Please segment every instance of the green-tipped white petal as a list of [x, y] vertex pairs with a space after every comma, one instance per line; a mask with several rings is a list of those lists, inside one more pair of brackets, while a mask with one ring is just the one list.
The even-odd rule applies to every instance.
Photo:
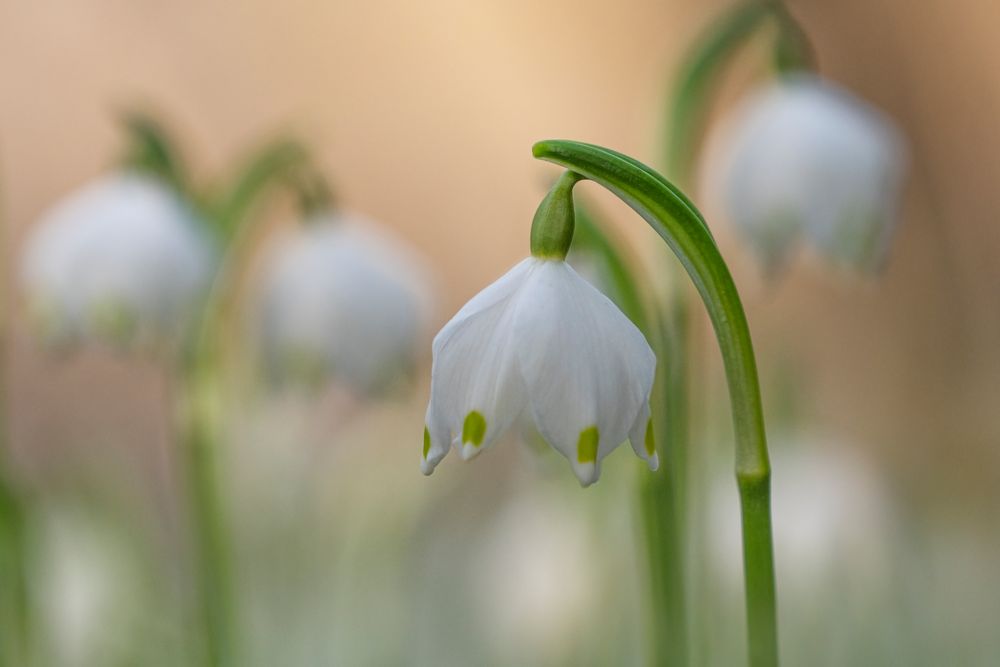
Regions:
[[650, 417], [650, 409], [647, 401], [629, 430], [629, 440], [635, 454], [647, 462], [650, 470], [655, 471], [659, 468], [659, 460], [655, 445], [653, 429]]
[[469, 301], [434, 338], [430, 405], [427, 412], [426, 422], [431, 444], [422, 458], [422, 470], [428, 475], [453, 444], [465, 459], [471, 458], [488, 446], [513, 422], [523, 408], [525, 398], [521, 378], [514, 362], [516, 347], [513, 324], [519, 304], [518, 296], [536, 266], [536, 261], [528, 259], [521, 262]]
[[454, 444], [464, 458], [471, 458], [495, 440], [526, 406], [542, 437], [567, 458], [584, 487], [598, 480], [602, 458], [631, 436], [639, 439], [634, 451], [656, 467], [656, 457], [645, 450], [645, 435], [649, 417], [649, 397], [655, 372], [655, 356], [641, 333], [610, 300], [583, 279], [565, 261], [528, 258], [470, 301], [435, 338], [431, 393], [423, 458], [423, 471], [428, 474]]
[[602, 459], [626, 439], [637, 417], [648, 405], [656, 363], [655, 356], [641, 333], [608, 298], [584, 280], [564, 261], [544, 261], [537, 268], [524, 292], [515, 325], [518, 361], [528, 394], [528, 405], [538, 430], [547, 441], [568, 459], [582, 484], [588, 485], [598, 479]]

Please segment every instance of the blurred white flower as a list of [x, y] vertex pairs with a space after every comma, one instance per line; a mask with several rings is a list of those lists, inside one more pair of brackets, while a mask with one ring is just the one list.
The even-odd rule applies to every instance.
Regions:
[[497, 651], [508, 664], [556, 664], [580, 644], [579, 630], [595, 612], [602, 601], [595, 585], [579, 585], [584, 581], [593, 582], [601, 576], [593, 561], [580, 556], [600, 547], [594, 544], [589, 529], [592, 518], [581, 512], [569, 512], [566, 503], [552, 501], [537, 493], [526, 491], [515, 496], [515, 500], [498, 515], [494, 529], [477, 545], [470, 586], [478, 595], [481, 609], [489, 628], [488, 639], [495, 641]]
[[[780, 588], [802, 600], [816, 601], [824, 598], [819, 593], [834, 587], [857, 586], [859, 592], [872, 595], [887, 583], [893, 524], [889, 495], [880, 477], [865, 460], [836, 444], [808, 443], [795, 443], [794, 448], [772, 447], [772, 506], [775, 558], [778, 564]], [[728, 576], [724, 577], [737, 591], [742, 584], [740, 577], [742, 560], [739, 500], [730, 474], [712, 484], [708, 512], [711, 529], [709, 537], [715, 566]]]
[[133, 649], [140, 609], [141, 576], [133, 555], [118, 535], [83, 512], [58, 510], [40, 514], [39, 551], [31, 561], [32, 589], [38, 596], [39, 610], [45, 638], [44, 652], [53, 663], [68, 667], [118, 663]]
[[709, 152], [706, 183], [710, 196], [723, 204], [730, 219], [759, 256], [768, 271], [779, 269], [798, 240], [810, 239], [827, 259], [866, 270], [878, 269], [884, 260], [895, 222], [897, 203], [905, 168], [905, 144], [898, 130], [888, 118], [842, 88], [815, 76], [797, 75], [778, 80], [755, 93], [737, 109]]
[[266, 265], [260, 311], [261, 343], [267, 366], [274, 377], [315, 383], [331, 376], [367, 394], [383, 389], [413, 366], [421, 335], [426, 329], [430, 306], [429, 274], [418, 257], [390, 235], [357, 216], [328, 214], [309, 220], [271, 255]]
[[21, 267], [21, 280], [32, 319], [49, 342], [66, 342], [82, 337], [96, 337], [120, 343], [173, 340], [183, 333], [210, 280], [213, 261], [212, 244], [197, 222], [190, 208], [165, 185], [150, 177], [122, 171], [103, 178], [70, 195], [43, 216], [27, 241]]
[[565, 261], [532, 257], [524, 260], [466, 304], [434, 339], [431, 397], [426, 416], [422, 470], [429, 475], [454, 444], [464, 460], [473, 457], [496, 440], [526, 408], [543, 438], [568, 459], [584, 487], [598, 480], [601, 460], [628, 438], [636, 454], [657, 468], [657, 459], [649, 426], [649, 400], [656, 364], [655, 356], [642, 334], [609, 299], [579, 276]]

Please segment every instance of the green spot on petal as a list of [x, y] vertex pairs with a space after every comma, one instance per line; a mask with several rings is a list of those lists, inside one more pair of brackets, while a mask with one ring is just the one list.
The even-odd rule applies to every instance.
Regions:
[[581, 431], [578, 443], [578, 463], [596, 463], [599, 439], [599, 432], [597, 426], [593, 426]]
[[431, 440], [428, 429], [425, 425], [423, 436], [423, 456], [426, 460], [431, 447]]
[[482, 414], [476, 411], [470, 411], [465, 419], [462, 432], [462, 439], [463, 443], [470, 443], [478, 447], [482, 444], [486, 429], [486, 421]]
[[652, 456], [656, 453], [655, 446], [655, 441], [652, 420], [651, 418], [648, 423], [644, 441], [645, 448], [648, 456]]

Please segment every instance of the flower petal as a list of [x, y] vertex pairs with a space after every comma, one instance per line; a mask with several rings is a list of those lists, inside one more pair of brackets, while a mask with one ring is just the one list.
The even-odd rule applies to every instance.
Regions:
[[629, 440], [635, 454], [647, 462], [650, 470], [655, 471], [659, 468], [659, 460], [655, 445], [653, 428], [650, 417], [650, 408], [647, 400], [643, 405], [629, 432]]
[[598, 479], [601, 460], [633, 432], [644, 437], [645, 430], [635, 428], [636, 419], [643, 417], [648, 420], [648, 402], [655, 371], [655, 356], [642, 334], [611, 301], [583, 279], [564, 261], [546, 261], [530, 276], [521, 296], [515, 324], [518, 364], [523, 377], [532, 415], [542, 436], [568, 459], [582, 484], [588, 485]]
[[538, 265], [538, 261], [530, 258], [520, 263], [469, 301], [434, 338], [431, 395], [426, 419], [430, 442], [422, 459], [424, 472], [428, 474], [447, 452], [449, 445], [460, 446], [463, 459], [472, 458], [489, 445], [508, 427], [521, 411], [525, 401], [522, 382], [514, 360], [515, 344], [513, 323], [519, 306], [520, 293], [528, 278]]

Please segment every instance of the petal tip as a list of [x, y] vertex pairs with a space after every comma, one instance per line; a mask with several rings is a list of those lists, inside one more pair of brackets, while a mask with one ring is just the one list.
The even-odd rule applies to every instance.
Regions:
[[654, 452], [647, 460], [647, 463], [650, 471], [658, 471], [660, 464], [658, 454]]
[[460, 455], [463, 461], [469, 461], [478, 455], [481, 451], [481, 447], [470, 442], [465, 442], [460, 449]]
[[592, 462], [580, 463], [574, 462], [573, 469], [582, 487], [586, 488], [598, 481], [600, 470], [598, 466]]

